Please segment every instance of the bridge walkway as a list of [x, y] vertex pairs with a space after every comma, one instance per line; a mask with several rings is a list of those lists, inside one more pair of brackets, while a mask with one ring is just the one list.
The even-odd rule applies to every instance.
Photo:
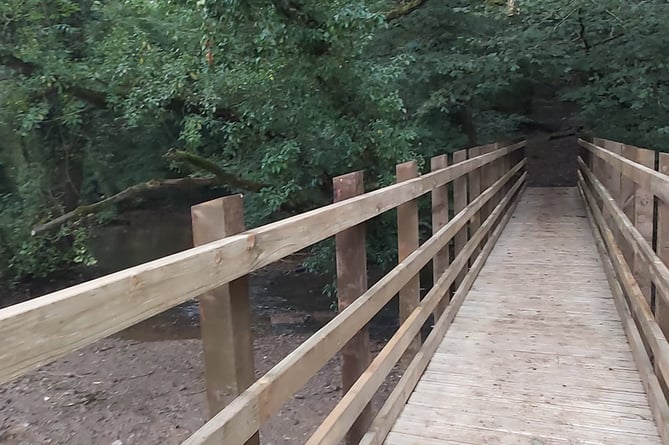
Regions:
[[566, 444], [649, 445], [661, 443], [649, 404], [604, 272], [584, 206], [576, 188], [528, 188], [438, 349], [386, 440], [387, 445], [523, 444], [532, 445]]

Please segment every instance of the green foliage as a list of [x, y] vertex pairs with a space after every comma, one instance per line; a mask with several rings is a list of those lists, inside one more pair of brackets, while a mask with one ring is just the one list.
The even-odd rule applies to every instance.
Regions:
[[[0, 0], [0, 132], [13, 136], [0, 153], [0, 233], [4, 255], [15, 278], [45, 274], [74, 263], [91, 261], [82, 249], [86, 232], [67, 225], [60, 233], [31, 237], [32, 226], [148, 179], [210, 174], [198, 166], [164, 158], [172, 147], [212, 161], [230, 175], [262, 187], [261, 192], [245, 194], [251, 226], [330, 202], [332, 176], [364, 168], [368, 190], [394, 182], [394, 164], [416, 158], [424, 172], [432, 155], [509, 136], [533, 122], [533, 105], [538, 99], [576, 103], [585, 130], [659, 149], [666, 145], [669, 128], [666, 52], [669, 37], [662, 30], [669, 17], [666, 1], [594, 2], [589, 0], [519, 1], [517, 13], [509, 15], [504, 1], [427, 2], [410, 14], [388, 23], [383, 13], [398, 5], [396, 1], [210, 0], [146, 0], [76, 1]], [[393, 219], [390, 214], [376, 221], [369, 234], [370, 260], [386, 266], [394, 262]], [[331, 261], [331, 248], [323, 247], [314, 258], [313, 268]], [[222, 183], [229, 193], [236, 188]]]
[[45, 278], [56, 272], [65, 270], [77, 264], [87, 266], [94, 265], [95, 261], [89, 254], [85, 246], [86, 234], [82, 229], [63, 229], [55, 235], [27, 236], [31, 229], [30, 223], [44, 216], [41, 214], [43, 198], [34, 193], [42, 188], [26, 177], [20, 187], [14, 192], [0, 195], [0, 238], [3, 254], [3, 273], [12, 281], [21, 278]]
[[665, 149], [667, 142], [667, 123], [669, 119], [669, 101], [667, 101], [669, 74], [666, 68], [666, 49], [669, 45], [669, 35], [663, 31], [669, 17], [669, 4], [664, 1], [620, 1], [594, 2], [581, 0], [551, 2], [521, 1], [520, 14], [504, 19], [505, 26], [514, 30], [500, 39], [499, 45], [529, 73], [534, 83], [550, 85], [556, 99], [574, 102], [579, 105], [581, 120], [586, 130], [599, 135], [657, 149]]

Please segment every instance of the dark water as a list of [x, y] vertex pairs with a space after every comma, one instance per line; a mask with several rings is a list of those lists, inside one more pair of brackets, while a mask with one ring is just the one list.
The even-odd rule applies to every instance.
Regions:
[[[273, 264], [250, 275], [249, 280], [254, 322], [253, 328], [257, 336], [277, 332], [316, 331], [336, 315], [332, 308], [332, 300], [321, 291], [333, 278], [310, 274], [303, 269], [299, 257], [292, 257]], [[109, 226], [98, 229], [91, 238], [89, 248], [98, 261], [98, 269], [104, 275], [193, 247], [189, 212], [158, 214], [154, 212], [135, 214], [127, 225]], [[200, 334], [198, 306], [196, 301], [190, 301], [118, 333], [117, 337], [142, 341], [157, 341], [173, 339], [198, 338]], [[379, 315], [373, 327], [373, 333], [384, 337], [396, 318], [390, 309]]]
[[129, 217], [127, 224], [100, 227], [94, 230], [88, 244], [89, 249], [98, 262], [97, 268], [101, 274], [108, 274], [184, 250], [193, 247], [190, 215], [184, 211], [159, 213], [155, 212], [136, 212]]

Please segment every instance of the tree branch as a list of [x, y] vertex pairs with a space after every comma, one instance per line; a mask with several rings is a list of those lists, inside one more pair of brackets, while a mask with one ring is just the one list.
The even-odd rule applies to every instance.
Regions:
[[397, 7], [390, 11], [385, 14], [386, 21], [389, 22], [398, 19], [411, 13], [425, 4], [428, 0], [412, 0], [405, 3], [400, 3]]
[[589, 42], [586, 37], [586, 30], [584, 21], [581, 13], [581, 9], [579, 7], [578, 14], [578, 19], [580, 27], [579, 32], [579, 36], [583, 44], [585, 53], [589, 54], [590, 49], [590, 45]]
[[257, 192], [268, 186], [265, 184], [241, 178], [231, 173], [226, 171], [213, 161], [198, 155], [185, 151], [172, 148], [164, 155], [166, 159], [191, 166], [203, 171], [214, 174], [220, 184], [252, 192]]
[[607, 38], [603, 40], [590, 45], [590, 49], [610, 42], [618, 39], [625, 36], [626, 35], [625, 33], [621, 33]]
[[32, 231], [32, 236], [58, 228], [71, 221], [80, 219], [97, 213], [127, 200], [155, 191], [172, 188], [187, 188], [220, 185], [231, 187], [253, 192], [258, 192], [263, 188], [268, 186], [264, 184], [244, 179], [226, 171], [213, 161], [192, 153], [171, 148], [165, 155], [167, 159], [194, 167], [200, 170], [213, 174], [213, 176], [202, 178], [194, 178], [188, 177], [175, 179], [153, 180], [131, 186], [114, 195], [95, 203], [82, 205], [52, 220], [40, 225], [35, 226]]
[[34, 72], [36, 68], [34, 64], [24, 61], [10, 54], [0, 55], [0, 64], [5, 66], [24, 75], [30, 75]]
[[105, 199], [92, 204], [82, 205], [52, 220], [34, 227], [31, 232], [32, 236], [48, 231], [56, 229], [70, 221], [80, 219], [97, 213], [127, 200], [158, 190], [174, 188], [190, 188], [195, 187], [210, 186], [219, 184], [218, 179], [214, 177], [202, 178], [194, 178], [186, 177], [185, 178], [158, 180], [151, 180], [144, 183], [134, 185], [116, 194]]

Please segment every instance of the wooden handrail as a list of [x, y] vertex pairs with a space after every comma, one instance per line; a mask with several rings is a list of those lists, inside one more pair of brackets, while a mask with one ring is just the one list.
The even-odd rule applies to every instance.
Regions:
[[457, 178], [507, 155], [525, 146], [524, 140], [495, 151], [419, 177], [233, 236], [222, 239], [0, 310], [0, 384], [86, 345], [115, 333], [316, 243], [427, 193]]
[[652, 169], [637, 163], [585, 140], [579, 138], [577, 143], [594, 155], [603, 160], [608, 164], [636, 183], [646, 188], [665, 203], [669, 204], [669, 176], [660, 173]]
[[[368, 432], [361, 441], [359, 445], [381, 445], [398, 417], [442, 340], [472, 285], [518, 204], [519, 199], [515, 199], [504, 213], [504, 206], [498, 206], [485, 222], [490, 221], [492, 227], [499, 215], [504, 214], [499, 224], [495, 226], [490, 237], [472, 265], [461, 286], [456, 292], [451, 303], [437, 320], [421, 349], [409, 366], [379, 411]], [[456, 261], [466, 260], [468, 255], [478, 247], [478, 243], [473, 243], [466, 247], [467, 253], [463, 256], [456, 259]], [[489, 230], [481, 226], [480, 231], [482, 241]], [[526, 184], [524, 181], [517, 195], [521, 195]]]
[[[184, 442], [184, 445], [211, 445], [223, 443], [243, 443], [267, 420], [329, 360], [336, 354], [347, 341], [376, 315], [394, 295], [438, 253], [484, 204], [491, 200], [503, 186], [527, 164], [524, 158], [459, 213], [446, 225], [321, 329], [280, 362]], [[461, 166], [464, 162], [451, 167]]]
[[[629, 270], [622, 253], [611, 230], [607, 225], [603, 214], [597, 206], [594, 198], [582, 176], [579, 171], [578, 189], [584, 202], [604, 270], [619, 314], [644, 386], [654, 416], [661, 436], [665, 443], [669, 442], [669, 405], [663, 394], [662, 388], [654, 371], [650, 358], [647, 353], [641, 336], [626, 301], [623, 287], [630, 290], [631, 282], [622, 287], [618, 277], [626, 276], [625, 266]], [[636, 289], [640, 290], [637, 285]]]
[[578, 163], [581, 171], [591, 185], [591, 187], [596, 196], [602, 201], [603, 205], [623, 237], [632, 247], [634, 251], [640, 253], [649, 266], [649, 272], [665, 303], [669, 304], [669, 269], [653, 250], [652, 246], [646, 241], [627, 216], [618, 206], [615, 200], [600, 181], [593, 174], [582, 159], [579, 156]]
[[[618, 311], [620, 315], [651, 406], [660, 433], [665, 443], [669, 441], [669, 407], [641, 337], [643, 337], [649, 345], [655, 361], [665, 382], [667, 377], [666, 372], [669, 355], [669, 346], [647, 303], [645, 298], [628, 265], [602, 212], [599, 208], [593, 190], [593, 183], [588, 184], [583, 174], [590, 180], [595, 178], [579, 157], [581, 169], [578, 173], [579, 190], [583, 196], [596, 240], [596, 242]], [[636, 318], [636, 324], [631, 315], [629, 305]], [[623, 296], [623, 289], [628, 299]]]
[[[306, 443], [306, 445], [336, 445], [344, 436], [362, 410], [367, 405], [408, 346], [410, 341], [420, 330], [458, 275], [464, 269], [468, 261], [487, 233], [491, 231], [494, 225], [525, 181], [527, 174], [525, 173], [514, 184], [483, 224], [466, 243], [463, 249], [407, 319], [379, 353], [363, 375], [335, 407], [317, 430]], [[455, 315], [467, 292], [466, 286], [459, 286], [459, 293], [446, 311]], [[476, 275], [470, 269], [469, 274]], [[467, 280], [467, 272], [463, 283]]]

